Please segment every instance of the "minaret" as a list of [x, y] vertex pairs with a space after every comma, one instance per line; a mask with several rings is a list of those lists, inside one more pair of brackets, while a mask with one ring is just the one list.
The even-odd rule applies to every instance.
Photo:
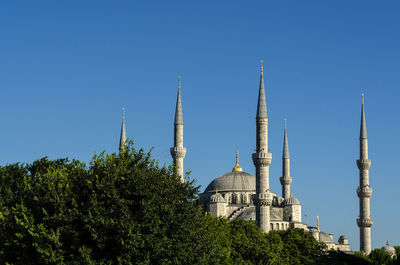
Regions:
[[126, 137], [125, 120], [125, 108], [123, 108], [122, 113], [122, 119], [121, 132], [120, 136], [119, 151], [121, 154], [126, 148]]
[[254, 198], [254, 203], [256, 207], [256, 215], [257, 225], [265, 232], [269, 232], [270, 228], [270, 207], [272, 203], [272, 195], [269, 189], [269, 166], [273, 157], [268, 151], [268, 121], [263, 75], [263, 63], [261, 60], [261, 73], [256, 120], [256, 153], [251, 154], [256, 170], [256, 194]]
[[367, 256], [371, 251], [371, 227], [373, 224], [373, 220], [370, 216], [370, 199], [372, 192], [372, 190], [369, 185], [369, 169], [372, 161], [368, 159], [368, 143], [366, 125], [364, 109], [364, 94], [362, 94], [361, 126], [360, 127], [360, 159], [356, 161], [359, 169], [360, 185], [357, 189], [357, 194], [359, 198], [360, 209], [359, 218], [357, 219], [357, 223], [360, 229], [360, 251], [363, 251]]
[[181, 80], [179, 76], [178, 83], [178, 93], [177, 97], [175, 117], [174, 124], [174, 147], [170, 148], [170, 150], [176, 170], [176, 174], [180, 176], [182, 181], [184, 180], [183, 175], [183, 160], [186, 153], [186, 149], [183, 145], [183, 119], [182, 112], [181, 93], [180, 86]]
[[283, 145], [282, 166], [282, 177], [280, 178], [280, 182], [282, 186], [282, 196], [285, 200], [286, 199], [290, 198], [291, 193], [290, 190], [290, 184], [292, 183], [292, 179], [290, 175], [290, 162], [289, 151], [287, 135], [286, 119], [285, 118], [284, 125], [284, 140]]

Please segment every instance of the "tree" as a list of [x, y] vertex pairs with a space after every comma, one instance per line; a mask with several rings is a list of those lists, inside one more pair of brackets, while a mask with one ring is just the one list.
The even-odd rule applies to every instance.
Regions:
[[371, 263], [368, 257], [362, 252], [356, 252], [352, 254], [350, 254], [340, 251], [334, 250], [330, 250], [323, 256], [321, 260], [321, 264], [342, 265], [370, 265]]
[[396, 251], [396, 256], [399, 257], [400, 257], [400, 246], [394, 246], [394, 247]]
[[126, 151], [120, 154], [105, 155], [104, 153], [94, 157], [88, 166], [81, 162], [62, 159], [52, 161], [44, 158], [29, 165], [14, 164], [0, 168], [0, 243], [0, 262], [18, 264], [180, 264], [196, 264], [207, 263], [213, 259], [212, 254], [207, 252], [209, 241], [208, 233], [204, 233], [205, 221], [204, 214], [195, 201], [198, 191], [192, 180], [182, 183], [174, 173], [173, 168], [159, 167], [157, 163], [151, 159], [150, 152], [146, 153], [142, 150], [137, 151], [130, 145]]
[[371, 264], [378, 265], [388, 265], [393, 264], [393, 261], [391, 257], [387, 252], [382, 249], [377, 248], [377, 249], [372, 250], [370, 254], [367, 256], [370, 258], [371, 262]]

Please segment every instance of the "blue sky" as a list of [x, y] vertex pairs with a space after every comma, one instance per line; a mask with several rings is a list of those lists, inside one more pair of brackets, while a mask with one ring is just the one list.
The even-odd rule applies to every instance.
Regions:
[[185, 167], [204, 189], [212, 179], [231, 170], [234, 165], [235, 150], [239, 149], [241, 167], [254, 175], [251, 155], [255, 147], [255, 118], [259, 79], [260, 62], [263, 58], [269, 120], [270, 146], [273, 158], [270, 170], [271, 189], [280, 194], [281, 162], [284, 118], [288, 118], [288, 133], [291, 157], [292, 193], [303, 203], [303, 222], [314, 225], [319, 214], [321, 229], [334, 234], [336, 240], [342, 233], [347, 235], [353, 250], [360, 248], [357, 223], [358, 199], [355, 191], [358, 185], [358, 170], [356, 165], [360, 119], [361, 93], [365, 93], [366, 115], [371, 160], [370, 181], [372, 187], [371, 210], [375, 223], [372, 229], [372, 248], [381, 247], [388, 240], [393, 245], [400, 245], [400, 229], [395, 228], [400, 218], [398, 191], [400, 184], [398, 169], [400, 142], [397, 137], [400, 133], [398, 104], [400, 77], [400, 3], [396, 1], [287, 1], [9, 1], [0, 3], [0, 118], [1, 122], [0, 163], [30, 162], [45, 156], [52, 158], [66, 157], [89, 161], [95, 152], [117, 152], [119, 138], [122, 106], [126, 108], [127, 135], [137, 146], [147, 150], [154, 146], [153, 155], [163, 164], [171, 164], [169, 149], [173, 143], [173, 123], [178, 75], [182, 75], [182, 89], [184, 124], [184, 144], [187, 148]]

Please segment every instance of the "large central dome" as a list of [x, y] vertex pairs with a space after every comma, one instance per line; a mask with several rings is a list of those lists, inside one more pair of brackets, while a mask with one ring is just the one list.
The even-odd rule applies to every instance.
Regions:
[[242, 171], [242, 169], [239, 165], [239, 155], [237, 150], [236, 153], [236, 164], [232, 171], [222, 175], [213, 180], [207, 187], [203, 193], [215, 193], [219, 191], [222, 192], [238, 191], [243, 192], [255, 192], [256, 188], [256, 177], [248, 173]]
[[230, 191], [254, 191], [255, 193], [256, 187], [256, 177], [248, 173], [244, 172], [236, 171], [232, 171], [234, 172], [229, 172], [220, 176], [215, 179], [209, 184], [205, 190], [205, 193], [211, 192], [215, 193], [217, 191], [225, 192]]

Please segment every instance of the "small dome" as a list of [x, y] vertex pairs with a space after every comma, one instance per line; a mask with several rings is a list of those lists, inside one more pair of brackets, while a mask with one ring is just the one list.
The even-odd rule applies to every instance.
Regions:
[[221, 194], [217, 193], [213, 195], [210, 198], [210, 202], [213, 203], [218, 203], [225, 202], [225, 200]]
[[294, 197], [290, 197], [290, 198], [285, 199], [283, 203], [284, 206], [289, 205], [300, 205], [300, 203], [298, 199]]
[[383, 250], [386, 252], [392, 257], [396, 255], [396, 251], [393, 246], [389, 245], [388, 241], [386, 244], [386, 245], [381, 248]]
[[341, 235], [338, 240], [338, 243], [341, 244], [348, 244], [348, 240], [346, 236], [345, 235]]

